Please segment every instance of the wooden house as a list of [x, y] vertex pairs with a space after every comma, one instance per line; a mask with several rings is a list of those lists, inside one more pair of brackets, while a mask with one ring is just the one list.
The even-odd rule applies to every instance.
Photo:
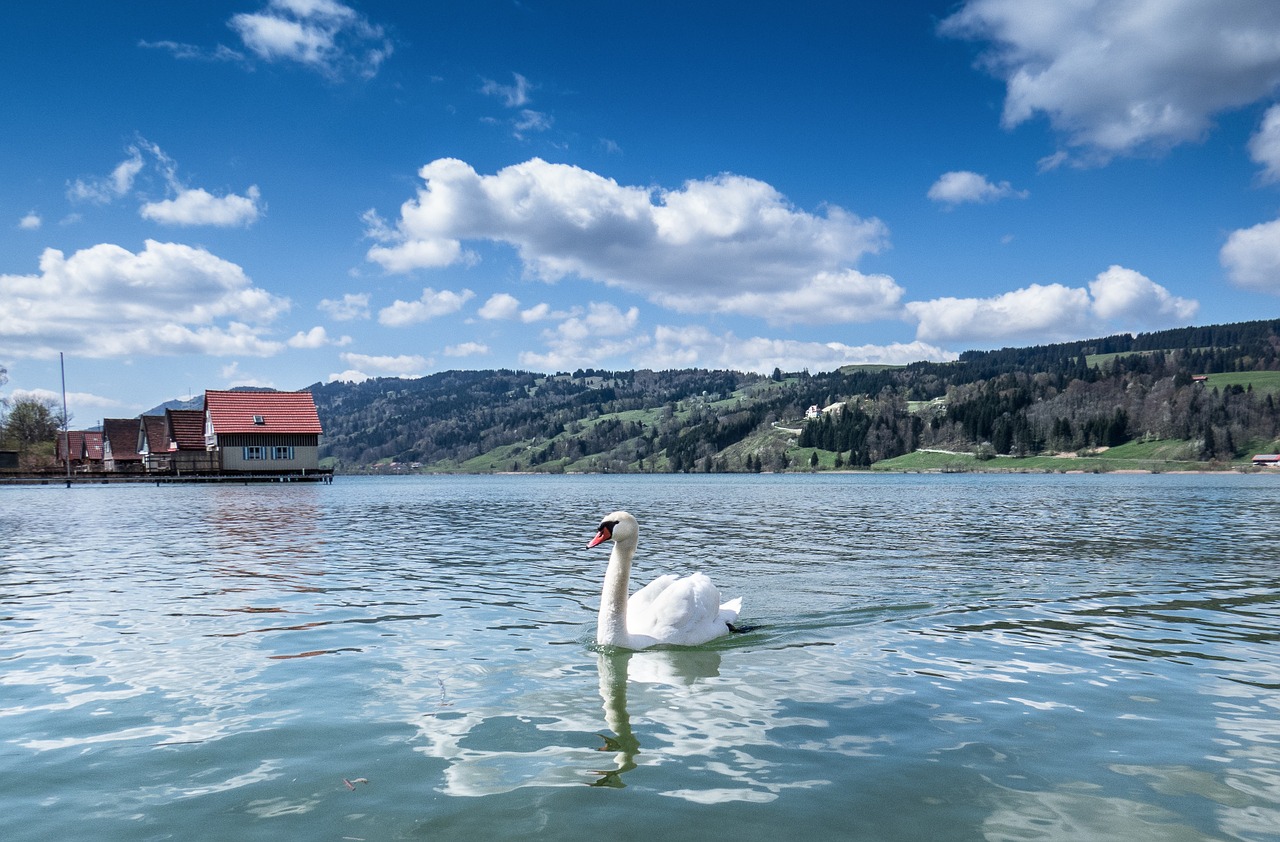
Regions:
[[304, 474], [319, 470], [318, 439], [322, 432], [313, 396], [308, 392], [222, 391], [205, 391], [204, 428], [205, 447], [217, 455], [218, 464], [222, 472]]
[[207, 448], [205, 440], [205, 412], [201, 410], [166, 409], [165, 415], [143, 416], [139, 419], [138, 434], [138, 450], [143, 456], [147, 472], [175, 474], [206, 474], [219, 472], [218, 456]]
[[206, 417], [205, 411], [196, 409], [184, 410], [167, 408], [165, 416], [166, 431], [170, 444], [171, 470], [175, 473], [204, 473], [218, 471], [218, 456], [208, 448], [205, 437]]
[[136, 449], [142, 457], [145, 469], [149, 472], [164, 472], [170, 469], [170, 440], [166, 431], [165, 415], [144, 415], [139, 418]]
[[143, 458], [138, 451], [138, 420], [134, 418], [129, 419], [109, 418], [103, 421], [102, 439], [103, 443], [102, 457], [104, 470], [114, 472], [140, 472], [143, 468]]
[[74, 431], [59, 433], [56, 440], [56, 455], [58, 463], [65, 464], [69, 461], [71, 468], [76, 471], [99, 471], [103, 469], [103, 433], [99, 431]]

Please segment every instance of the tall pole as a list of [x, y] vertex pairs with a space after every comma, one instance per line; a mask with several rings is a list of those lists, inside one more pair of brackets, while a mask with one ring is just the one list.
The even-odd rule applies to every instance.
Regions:
[[66, 396], [65, 371], [65, 366], [64, 355], [60, 351], [60, 362], [62, 393], [63, 414], [62, 421], [64, 441], [64, 450], [66, 469], [66, 485], [69, 489], [71, 485], [70, 453], [69, 444], [69, 426]]

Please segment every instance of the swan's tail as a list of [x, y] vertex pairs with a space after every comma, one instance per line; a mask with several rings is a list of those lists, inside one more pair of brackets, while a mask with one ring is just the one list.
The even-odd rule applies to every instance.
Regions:
[[737, 620], [742, 608], [742, 597], [736, 597], [720, 605], [719, 614], [719, 619], [727, 623], [731, 624]]

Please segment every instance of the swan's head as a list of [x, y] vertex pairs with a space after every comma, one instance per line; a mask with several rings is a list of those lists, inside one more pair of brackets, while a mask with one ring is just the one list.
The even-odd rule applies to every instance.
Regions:
[[589, 549], [611, 539], [616, 543], [635, 542], [638, 535], [638, 525], [636, 519], [630, 514], [624, 511], [617, 511], [603, 517], [595, 536], [588, 545]]

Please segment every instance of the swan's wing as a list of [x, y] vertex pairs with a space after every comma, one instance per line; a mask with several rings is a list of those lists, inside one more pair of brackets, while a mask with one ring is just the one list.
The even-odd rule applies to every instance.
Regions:
[[654, 604], [673, 583], [677, 582], [679, 577], [673, 574], [665, 574], [653, 580], [630, 596], [628, 600], [627, 627], [630, 634], [650, 634], [654, 624]]
[[[683, 578], [666, 575], [639, 592], [637, 596], [654, 587], [652, 596], [648, 595], [642, 614], [632, 622], [633, 603], [629, 604], [628, 626], [632, 633], [641, 633], [649, 635], [664, 643], [695, 645], [727, 632], [726, 620], [721, 622], [719, 593], [706, 574], [696, 573]], [[661, 588], [654, 588], [661, 581]]]
[[726, 623], [733, 623], [737, 621], [742, 609], [742, 597], [738, 597], [729, 600], [719, 606], [719, 619]]

